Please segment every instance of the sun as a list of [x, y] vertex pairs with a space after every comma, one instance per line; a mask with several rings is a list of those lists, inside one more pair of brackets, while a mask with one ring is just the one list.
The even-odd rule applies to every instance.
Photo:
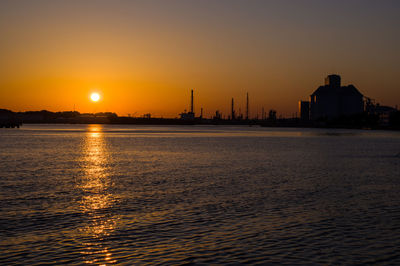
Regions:
[[92, 93], [90, 97], [93, 102], [96, 102], [100, 100], [100, 96], [99, 93]]

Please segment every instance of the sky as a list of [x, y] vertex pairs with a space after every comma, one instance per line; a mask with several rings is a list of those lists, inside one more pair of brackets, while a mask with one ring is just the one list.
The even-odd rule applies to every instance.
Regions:
[[[343, 85], [353, 84], [365, 95], [384, 105], [395, 106], [400, 104], [400, 1], [394, 0], [270, 0], [259, 1], [213, 0], [184, 1], [72, 0], [0, 0], [0, 107], [17, 111], [37, 110], [93, 112], [109, 111], [122, 115], [138, 116], [150, 112], [153, 116], [176, 117], [190, 106], [190, 90], [194, 89], [196, 114], [202, 106], [207, 117], [219, 110], [225, 115], [229, 114], [231, 98], [235, 99], [235, 110], [245, 112], [246, 92], [249, 92], [251, 117], [262, 110], [276, 109], [279, 116], [290, 117], [297, 112], [299, 100], [307, 100], [312, 92], [324, 83], [325, 76], [334, 73], [341, 75]], [[89, 96], [93, 91], [102, 94], [99, 102], [91, 102]]]

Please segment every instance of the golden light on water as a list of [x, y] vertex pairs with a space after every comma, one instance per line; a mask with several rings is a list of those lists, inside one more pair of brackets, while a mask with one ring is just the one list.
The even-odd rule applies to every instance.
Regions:
[[102, 210], [112, 207], [115, 202], [114, 195], [109, 191], [112, 186], [112, 182], [110, 176], [111, 172], [108, 166], [110, 159], [107, 149], [103, 131], [102, 125], [88, 125], [87, 131], [82, 148], [82, 165], [83, 175], [79, 183], [79, 188], [82, 192], [82, 196], [80, 208], [87, 218], [87, 222], [83, 224], [80, 230], [80, 234], [86, 239], [82, 244], [85, 248], [81, 253], [84, 257], [84, 262], [88, 264], [99, 264], [115, 263], [116, 261], [112, 258], [112, 254], [102, 240], [114, 230], [117, 222], [117, 218], [108, 212]]

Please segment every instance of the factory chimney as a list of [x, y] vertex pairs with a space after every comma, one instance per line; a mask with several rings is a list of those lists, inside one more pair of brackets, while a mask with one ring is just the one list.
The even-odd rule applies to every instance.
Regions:
[[194, 113], [193, 96], [193, 88], [191, 91], [191, 113]]
[[231, 107], [231, 119], [234, 120], [235, 120], [235, 116], [234, 105], [234, 98], [232, 98]]
[[246, 101], [246, 120], [250, 119], [249, 118], [249, 96], [247, 91], [247, 95], [245, 96], [247, 96]]

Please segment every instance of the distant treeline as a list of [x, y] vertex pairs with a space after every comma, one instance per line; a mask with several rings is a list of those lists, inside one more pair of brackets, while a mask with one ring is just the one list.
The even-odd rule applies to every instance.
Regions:
[[18, 121], [22, 123], [45, 123], [88, 124], [193, 124], [193, 121], [183, 121], [179, 119], [150, 118], [150, 116], [140, 117], [119, 117], [116, 113], [110, 112], [88, 113], [82, 113], [75, 111], [71, 111], [53, 112], [45, 110], [37, 111], [15, 112], [4, 109], [0, 109], [0, 121]]

